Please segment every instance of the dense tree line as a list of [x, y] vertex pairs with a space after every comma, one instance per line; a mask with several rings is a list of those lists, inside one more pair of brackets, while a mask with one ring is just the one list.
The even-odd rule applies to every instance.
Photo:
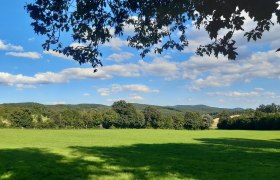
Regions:
[[233, 129], [254, 130], [280, 130], [280, 106], [273, 103], [274, 104], [266, 105], [261, 105], [255, 110], [257, 111], [249, 111], [245, 114], [243, 114], [239, 116], [234, 117], [230, 117], [230, 115], [226, 114], [225, 113], [220, 116], [220, 119], [218, 124], [218, 128], [221, 129]]
[[79, 129], [98, 128], [104, 128], [108, 129], [113, 128], [136, 128], [138, 129], [143, 128], [166, 129], [209, 129], [212, 123], [212, 117], [209, 115], [202, 115], [198, 113], [188, 112], [184, 113], [180, 112], [172, 114], [163, 114], [156, 108], [152, 106], [148, 106], [140, 111], [135, 108], [133, 104], [128, 103], [124, 101], [118, 101], [113, 104], [111, 108], [100, 112], [93, 110], [62, 109], [58, 109], [48, 108], [43, 105], [34, 104], [30, 106], [0, 106], [0, 128], [36, 128], [40, 129], [45, 128], [66, 129], [73, 128]]

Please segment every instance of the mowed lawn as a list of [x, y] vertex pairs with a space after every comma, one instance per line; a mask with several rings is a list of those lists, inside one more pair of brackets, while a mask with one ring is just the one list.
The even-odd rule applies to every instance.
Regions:
[[195, 131], [157, 130], [28, 130], [0, 129], [0, 179], [76, 179], [280, 179], [280, 131], [227, 131], [217, 130]]

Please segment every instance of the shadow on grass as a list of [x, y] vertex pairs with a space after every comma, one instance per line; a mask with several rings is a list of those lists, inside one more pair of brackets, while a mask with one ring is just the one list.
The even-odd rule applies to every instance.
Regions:
[[67, 180], [74, 179], [87, 179], [91, 173], [86, 169], [90, 165], [97, 167], [100, 171], [94, 173], [99, 174], [107, 174], [107, 172], [102, 170], [99, 164], [93, 162], [89, 163], [81, 159], [70, 159], [61, 155], [51, 153], [46, 150], [39, 149], [33, 148], [25, 148], [21, 149], [10, 149], [0, 150], [0, 179], [10, 179], [35, 180], [44, 179], [59, 180], [63, 179]]
[[254, 140], [250, 139], [234, 138], [226, 138], [216, 139], [203, 138], [199, 139], [195, 139], [202, 142], [206, 144], [218, 145], [227, 146], [232, 146], [232, 148], [245, 148], [245, 150], [253, 149], [254, 151], [272, 149], [280, 149], [280, 140], [275, 139], [269, 140]]
[[217, 139], [205, 138], [203, 139], [196, 139], [202, 143], [200, 144], [137, 144], [129, 146], [109, 147], [83, 147], [79, 146], [71, 147], [72, 153], [77, 157], [71, 159], [44, 151], [36, 149], [19, 149], [15, 150], [11, 149], [4, 150], [0, 150], [0, 179], [6, 174], [10, 174], [10, 179], [92, 179], [113, 177], [120, 178], [143, 179], [179, 178], [210, 179], [278, 179], [280, 170], [280, 142], [243, 139]]

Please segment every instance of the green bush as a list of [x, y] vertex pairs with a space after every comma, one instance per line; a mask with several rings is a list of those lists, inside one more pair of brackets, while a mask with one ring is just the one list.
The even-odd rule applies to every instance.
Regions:
[[256, 113], [254, 114], [242, 115], [238, 117], [230, 118], [231, 117], [225, 118], [223, 118], [219, 120], [218, 127], [220, 129], [232, 129], [251, 130], [280, 130], [280, 113]]

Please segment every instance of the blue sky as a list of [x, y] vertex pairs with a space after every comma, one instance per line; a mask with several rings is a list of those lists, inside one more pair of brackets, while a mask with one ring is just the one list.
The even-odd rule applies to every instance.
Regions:
[[[279, 25], [272, 28], [270, 32], [265, 33], [263, 39], [257, 42], [247, 43], [243, 36], [244, 32], [237, 32], [235, 37], [238, 41], [240, 55], [236, 61], [229, 61], [223, 57], [217, 59], [213, 57], [199, 57], [194, 54], [196, 47], [200, 44], [206, 44], [209, 40], [204, 30], [199, 31], [189, 26], [190, 47], [183, 52], [169, 50], [160, 55], [150, 54], [143, 60], [139, 57], [139, 52], [126, 46], [126, 42], [119, 38], [115, 38], [109, 43], [102, 47], [103, 55], [102, 60], [104, 65], [97, 73], [93, 73], [93, 69], [88, 65], [80, 65], [73, 60], [57, 53], [44, 51], [41, 46], [45, 38], [37, 36], [30, 25], [31, 20], [24, 9], [25, 1], [18, 1], [12, 0], [4, 2], [0, 9], [0, 64], [0, 103], [21, 102], [37, 102], [47, 104], [65, 103], [69, 104], [86, 103], [94, 103], [110, 105], [114, 101], [122, 99], [132, 102], [162, 105], [195, 104], [203, 104], [220, 107], [242, 107], [246, 108], [274, 102], [280, 104], [280, 53], [275, 53], [275, 49], [280, 48], [280, 29]], [[250, 30], [255, 26], [251, 19], [247, 18], [244, 29]], [[125, 33], [131, 33], [131, 28], [127, 27]]]

